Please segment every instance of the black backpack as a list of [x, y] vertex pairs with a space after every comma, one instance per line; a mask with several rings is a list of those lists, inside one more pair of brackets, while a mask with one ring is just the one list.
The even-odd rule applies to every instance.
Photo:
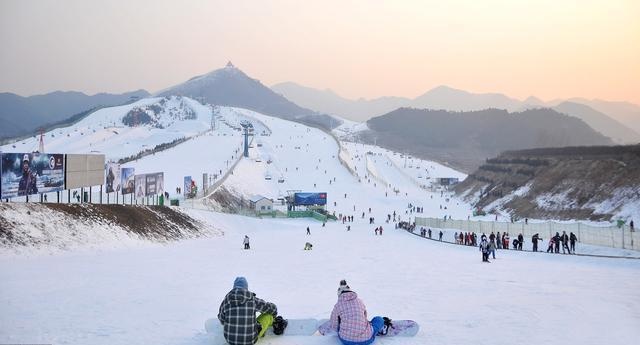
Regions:
[[288, 324], [288, 321], [281, 316], [277, 316], [274, 320], [272, 325], [274, 334], [277, 335], [282, 335]]

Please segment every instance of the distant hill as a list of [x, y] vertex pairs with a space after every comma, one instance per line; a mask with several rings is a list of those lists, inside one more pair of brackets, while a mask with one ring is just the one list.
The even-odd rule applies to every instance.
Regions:
[[582, 98], [573, 98], [568, 100], [570, 101], [584, 104], [616, 120], [622, 124], [640, 134], [640, 106], [638, 105], [627, 102], [617, 102], [598, 100], [589, 100]]
[[470, 111], [487, 109], [492, 108], [514, 111], [522, 105], [520, 101], [498, 93], [484, 93], [478, 94], [452, 88], [445, 86], [439, 86], [412, 100], [410, 106], [415, 108], [440, 109], [454, 111]]
[[523, 103], [519, 101], [500, 94], [489, 93], [485, 94], [476, 94], [444, 86], [437, 87], [413, 99], [398, 97], [382, 97], [369, 100], [364, 99], [352, 100], [341, 97], [331, 90], [319, 90], [303, 86], [290, 82], [273, 85], [272, 89], [302, 106], [318, 111], [337, 115], [355, 121], [365, 121], [372, 117], [382, 115], [401, 107], [423, 108], [430, 109], [460, 111], [469, 111], [495, 108], [513, 111], [521, 107]]
[[341, 97], [331, 90], [318, 90], [300, 85], [292, 82], [284, 82], [272, 86], [271, 89], [296, 103], [313, 110], [333, 115], [344, 117], [354, 121], [363, 122], [374, 116], [381, 115], [400, 107], [407, 106], [411, 101], [410, 99], [398, 97], [385, 97], [369, 100], [364, 99], [352, 100]]
[[293, 120], [329, 128], [339, 125], [340, 121], [314, 111], [299, 106], [265, 86], [257, 80], [250, 77], [229, 62], [226, 67], [211, 72], [201, 76], [194, 77], [185, 82], [161, 91], [157, 94], [161, 96], [180, 95], [203, 100], [209, 103], [219, 105], [245, 108], [269, 115], [289, 120]]
[[640, 134], [627, 127], [626, 127], [614, 119], [586, 105], [574, 102], [565, 101], [552, 108], [559, 112], [582, 119], [585, 122], [592, 128], [606, 136], [612, 138], [615, 142], [620, 144], [629, 143], [640, 143]]
[[571, 116], [580, 118], [597, 131], [609, 137], [613, 138], [615, 142], [625, 144], [632, 144], [640, 142], [640, 107], [629, 103], [619, 102], [591, 101], [580, 99], [573, 99], [569, 102], [560, 100], [556, 101], [546, 102], [532, 96], [522, 101], [497, 93], [482, 93], [478, 94], [456, 89], [446, 86], [439, 86], [414, 99], [395, 97], [385, 97], [369, 100], [362, 99], [350, 100], [342, 97], [330, 90], [318, 90], [288, 82], [274, 85], [272, 89], [299, 104], [305, 107], [330, 114], [337, 115], [350, 120], [361, 122], [373, 117], [382, 115], [401, 107], [456, 111], [473, 111], [487, 109], [503, 109], [511, 112], [537, 108], [552, 108]]
[[46, 125], [64, 121], [72, 116], [98, 107], [120, 105], [150, 95], [145, 89], [121, 94], [100, 93], [92, 96], [79, 92], [70, 91], [66, 92], [58, 91], [42, 95], [24, 97], [10, 93], [0, 93], [0, 131], [0, 140], [9, 138], [35, 134], [38, 128]]
[[550, 109], [534, 109], [516, 113], [510, 113], [504, 110], [492, 109], [469, 112], [453, 112], [441, 110], [427, 110], [407, 108], [401, 108], [384, 115], [370, 119], [367, 123], [369, 130], [361, 133], [360, 137], [370, 142], [376, 141], [378, 145], [391, 148], [397, 151], [410, 153], [419, 157], [435, 159], [452, 165], [465, 171], [471, 171], [478, 167], [487, 157], [492, 157], [505, 150], [514, 150], [530, 148], [593, 145], [612, 145], [610, 139], [595, 131], [579, 119], [562, 114]]
[[455, 188], [456, 193], [462, 196], [484, 212], [505, 211], [513, 215], [517, 218], [610, 220], [613, 214], [623, 217], [630, 216], [640, 205], [640, 144], [630, 146], [610, 146], [572, 147], [508, 151], [486, 161]]

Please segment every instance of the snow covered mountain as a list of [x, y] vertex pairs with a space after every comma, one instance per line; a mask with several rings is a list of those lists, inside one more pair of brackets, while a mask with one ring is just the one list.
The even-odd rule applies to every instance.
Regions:
[[10, 93], [0, 93], [0, 129], [0, 140], [35, 133], [38, 128], [46, 127], [65, 120], [76, 114], [93, 109], [97, 107], [112, 106], [128, 103], [150, 95], [144, 89], [132, 92], [117, 94], [100, 93], [91, 96], [78, 92], [66, 92], [58, 91], [42, 95], [37, 95], [25, 97]]
[[180, 84], [158, 92], [158, 96], [181, 95], [202, 100], [212, 104], [249, 109], [265, 114], [291, 120], [321, 125], [326, 128], [331, 128], [340, 124], [336, 120], [308, 109], [298, 106], [265, 86], [256, 79], [251, 78], [230, 62], [224, 68], [213, 71], [203, 75], [194, 77]]

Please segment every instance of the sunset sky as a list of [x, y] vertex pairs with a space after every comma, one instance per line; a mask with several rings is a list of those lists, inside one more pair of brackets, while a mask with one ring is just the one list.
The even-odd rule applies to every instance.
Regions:
[[0, 1], [0, 92], [11, 92], [26, 96], [60, 90], [76, 90], [91, 94], [99, 92], [121, 92], [142, 88], [153, 92], [221, 67], [229, 60], [249, 75], [269, 86], [279, 82], [290, 81], [320, 89], [328, 88], [347, 98], [390, 96], [415, 97], [436, 86], [445, 85], [473, 92], [497, 92], [521, 99], [534, 95], [543, 99], [577, 97], [624, 100], [640, 104], [640, 0], [569, 0], [367, 1], [190, 1], [107, 1]]

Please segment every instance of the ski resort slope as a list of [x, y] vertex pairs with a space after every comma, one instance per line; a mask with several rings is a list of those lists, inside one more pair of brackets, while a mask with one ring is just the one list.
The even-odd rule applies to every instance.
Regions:
[[[216, 131], [204, 132], [212, 114], [203, 109], [203, 120], [185, 124], [190, 130], [135, 128], [125, 130], [137, 138], [128, 142], [135, 148], [125, 150], [121, 142], [106, 140], [100, 150], [113, 159], [138, 152], [148, 145], [145, 131], [164, 136], [152, 145], [190, 134], [193, 139], [161, 152], [125, 164], [140, 173], [164, 171], [166, 189], [173, 194], [174, 184], [181, 186], [181, 178], [189, 174], [199, 183], [202, 173], [223, 170], [238, 157], [241, 138], [237, 129], [243, 119], [253, 122], [255, 130], [249, 158], [242, 158], [223, 186], [247, 198], [258, 193], [274, 199], [292, 190], [328, 192], [327, 211], [354, 216], [354, 223], [329, 222], [325, 225], [312, 219], [262, 219], [184, 208], [185, 212], [225, 233], [221, 236], [157, 245], [146, 242], [115, 249], [113, 244], [90, 251], [50, 252], [39, 249], [22, 256], [0, 252], [0, 343], [212, 345], [212, 339], [204, 330], [204, 321], [217, 315], [219, 305], [237, 275], [245, 276], [258, 297], [275, 303], [284, 318], [328, 318], [335, 301], [338, 282], [344, 278], [367, 306], [369, 318], [379, 314], [396, 319], [413, 319], [422, 326], [416, 338], [379, 338], [374, 344], [462, 344], [485, 342], [496, 344], [634, 344], [640, 336], [640, 261], [505, 251], [498, 251], [496, 260], [482, 264], [478, 248], [451, 245], [423, 239], [385, 223], [386, 216], [394, 212], [404, 220], [415, 217], [406, 206], [425, 207], [421, 216], [467, 219], [472, 207], [444, 192], [419, 189], [403, 162], [391, 163], [393, 153], [376, 147], [344, 143], [349, 165], [358, 169], [355, 177], [338, 161], [339, 145], [326, 132], [241, 109], [220, 107]], [[313, 336], [265, 338], [257, 344], [340, 344], [336, 337]], [[82, 135], [73, 134], [56, 144], [59, 151], [81, 150]], [[432, 163], [420, 162], [432, 177], [457, 177]], [[391, 185], [368, 178], [367, 163]], [[241, 249], [244, 235], [251, 237], [251, 250]], [[374, 236], [374, 227], [384, 227], [383, 236]], [[303, 251], [305, 241], [313, 243], [313, 251]], [[80, 123], [61, 131], [72, 134]], [[157, 104], [157, 100], [140, 100], [144, 104]], [[592, 250], [578, 245], [578, 253]], [[129, 111], [120, 109], [118, 117]], [[85, 120], [100, 121], [90, 116]]]
[[[262, 298], [276, 303], [280, 314], [289, 318], [328, 318], [334, 303], [339, 280], [345, 278], [367, 306], [369, 316], [382, 315], [400, 319], [414, 319], [422, 325], [417, 337], [378, 339], [377, 344], [458, 344], [475, 343], [479, 337], [490, 337], [494, 344], [572, 343], [577, 344], [634, 344], [639, 335], [640, 309], [640, 261], [620, 260], [501, 251], [490, 264], [482, 263], [477, 248], [448, 245], [421, 239], [402, 230], [386, 229], [382, 236], [374, 236], [368, 223], [358, 218], [348, 233], [342, 224], [329, 223], [323, 228], [320, 223], [307, 220], [264, 220], [192, 210], [192, 215], [216, 225], [225, 232], [224, 236], [172, 244], [85, 253], [67, 253], [54, 256], [8, 257], [2, 259], [0, 306], [0, 343], [105, 344], [167, 344], [199, 345], [212, 344], [202, 325], [207, 318], [216, 317], [219, 304], [237, 276], [245, 276], [252, 291]], [[339, 344], [336, 337], [311, 336], [262, 339], [258, 344]], [[244, 234], [251, 238], [251, 250], [241, 250]], [[302, 249], [307, 240], [315, 245], [311, 252]], [[305, 235], [308, 225], [312, 235]]]

